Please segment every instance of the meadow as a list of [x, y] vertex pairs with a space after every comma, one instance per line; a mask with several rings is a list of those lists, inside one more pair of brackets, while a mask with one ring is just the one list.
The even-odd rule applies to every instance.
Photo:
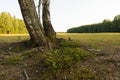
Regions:
[[120, 33], [57, 33], [57, 37], [61, 38], [59, 37], [61, 37], [65, 39], [72, 38], [70, 39], [74, 41], [78, 41], [82, 44], [86, 44], [90, 46], [93, 46], [95, 49], [96, 46], [100, 47], [105, 45], [109, 45], [114, 46], [114, 47], [118, 45], [119, 47], [120, 43]]
[[61, 37], [67, 39], [70, 37], [72, 40], [83, 42], [88, 43], [100, 43], [98, 42], [105, 43], [116, 43], [114, 44], [119, 43], [120, 37], [120, 33], [57, 33], [57, 37]]
[[[118, 44], [119, 46], [120, 42], [120, 33], [57, 33], [57, 38], [62, 38], [66, 39], [70, 38], [75, 41], [79, 41], [83, 43], [92, 44], [96, 44], [94, 43], [99, 44], [103, 43], [110, 44]], [[0, 34], [0, 43], [5, 42], [15, 42], [13, 41], [17, 42], [18, 41], [19, 42], [23, 40], [28, 40], [29, 39], [29, 35], [27, 34]]]
[[[59, 47], [58, 48], [51, 51], [51, 50], [47, 52], [39, 52], [39, 48], [28, 48], [24, 46], [24, 43], [15, 43], [18, 42], [29, 40], [29, 35], [27, 34], [0, 34], [0, 80], [9, 80], [7, 79], [16, 80], [20, 80], [18, 79], [24, 80], [25, 76], [22, 75], [25, 73], [28, 75], [31, 80], [58, 80], [108, 80], [106, 79], [113, 80], [119, 80], [120, 78], [120, 51], [120, 33], [79, 33], [81, 34], [73, 33], [57, 33], [57, 38], [64, 38], [65, 40], [58, 43]], [[18, 73], [16, 74], [11, 74], [13, 73]], [[40, 54], [43, 53], [45, 54]], [[24, 72], [23, 70], [24, 67]]]

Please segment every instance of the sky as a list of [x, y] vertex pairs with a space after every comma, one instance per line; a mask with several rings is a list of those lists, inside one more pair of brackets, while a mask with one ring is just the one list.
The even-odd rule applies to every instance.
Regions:
[[[101, 22], [105, 19], [113, 20], [113, 19], [115, 16], [120, 14], [120, 0], [51, 0], [50, 11], [51, 9], [51, 16], [52, 24], [56, 32], [66, 32], [66, 30], [72, 27], [75, 27], [83, 25], [97, 23]], [[21, 18], [22, 20], [22, 17], [20, 9], [18, 2], [18, 0], [0, 0], [0, 13], [4, 11], [4, 12], [8, 12], [13, 16], [14, 14], [17, 18]]]

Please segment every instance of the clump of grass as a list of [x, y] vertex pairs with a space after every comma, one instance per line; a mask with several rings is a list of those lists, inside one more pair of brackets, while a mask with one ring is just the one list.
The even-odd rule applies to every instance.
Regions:
[[0, 73], [0, 80], [4, 80], [5, 78], [5, 74], [4, 73]]
[[21, 63], [25, 58], [24, 56], [18, 55], [11, 55], [13, 56], [9, 56], [8, 59], [7, 57], [3, 63], [7, 65], [16, 65]]
[[58, 69], [64, 69], [69, 68], [76, 63], [80, 61], [86, 57], [90, 55], [91, 54], [87, 51], [81, 48], [71, 48], [67, 47], [65, 48], [57, 49], [51, 52], [47, 53], [46, 64], [48, 66], [51, 68]]
[[59, 43], [59, 47], [71, 47], [75, 48], [76, 47], [80, 47], [80, 45], [81, 47], [80, 42], [76, 41], [64, 41]]
[[99, 79], [95, 72], [92, 70], [86, 67], [83, 67], [77, 66], [80, 67], [75, 69], [75, 68], [69, 72], [72, 73], [67, 75], [68, 76], [67, 79], [70, 80], [99, 80]]
[[[94, 55], [87, 51], [83, 49], [78, 47], [74, 48], [68, 47], [62, 47], [64, 48], [60, 48], [53, 51], [51, 51], [47, 53], [46, 52], [45, 64], [44, 62], [45, 66], [45, 69], [43, 69], [44, 71], [41, 76], [42, 76], [43, 80], [44, 79], [48, 80], [47, 79], [53, 80], [51, 79], [62, 80], [98, 80], [96, 73], [92, 70], [86, 67], [81, 67], [80, 63], [81, 63], [82, 60], [87, 59], [87, 57], [91, 56], [95, 56]], [[44, 78], [43, 77], [44, 75]]]
[[93, 54], [92, 54], [86, 50], [80, 47], [80, 42], [70, 41], [63, 41], [65, 42], [60, 42], [59, 44], [59, 48], [52, 51], [47, 52], [44, 60], [44, 67], [43, 71], [44, 70], [41, 76], [42, 79], [46, 79], [46, 80], [48, 79], [53, 80], [51, 79], [62, 80], [98, 80], [97, 77], [96, 73], [92, 70], [86, 67], [81, 67], [80, 63], [85, 59], [87, 59], [87, 57], [91, 56], [91, 57], [95, 55]]

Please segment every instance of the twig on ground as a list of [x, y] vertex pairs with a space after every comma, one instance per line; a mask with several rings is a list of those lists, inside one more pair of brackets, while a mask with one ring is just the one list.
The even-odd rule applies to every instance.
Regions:
[[26, 80], [30, 80], [28, 75], [26, 69], [24, 69], [23, 72]]

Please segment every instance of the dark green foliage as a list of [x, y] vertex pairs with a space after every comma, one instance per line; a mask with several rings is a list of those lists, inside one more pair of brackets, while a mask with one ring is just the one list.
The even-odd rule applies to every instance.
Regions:
[[19, 19], [18, 20], [15, 16], [13, 17], [8, 13], [6, 12], [2, 12], [0, 15], [0, 34], [10, 34], [8, 33], [13, 34], [18, 34], [19, 33], [20, 34], [27, 33], [27, 31], [23, 20]]
[[107, 32], [120, 32], [120, 15], [116, 15], [118, 16], [115, 16], [114, 20], [112, 21], [106, 19], [101, 23], [86, 25], [85, 25], [78, 27], [72, 28], [67, 30], [68, 33], [94, 33]]

